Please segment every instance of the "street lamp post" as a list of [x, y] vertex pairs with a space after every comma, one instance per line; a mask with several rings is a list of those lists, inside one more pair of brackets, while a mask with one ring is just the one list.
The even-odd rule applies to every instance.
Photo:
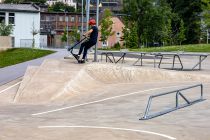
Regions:
[[83, 34], [84, 29], [84, 23], [83, 25], [84, 19], [84, 9], [83, 11], [84, 4], [84, 0], [82, 0], [82, 26], [81, 31], [82, 29], [82, 36], [84, 33]]
[[86, 33], [88, 31], [89, 25], [88, 23], [89, 21], [90, 7], [90, 0], [86, 0]]
[[66, 25], [67, 35], [67, 39], [66, 46], [68, 46], [68, 35], [69, 31], [68, 24], [69, 21], [68, 18], [69, 20], [66, 9], [65, 12], [65, 17]]
[[[99, 0], [97, 0], [97, 4], [96, 8], [97, 6], [96, 15], [96, 24], [98, 28], [99, 22]], [[94, 62], [95, 62], [99, 61], [97, 59], [97, 50], [98, 42], [95, 46], [94, 60]]]

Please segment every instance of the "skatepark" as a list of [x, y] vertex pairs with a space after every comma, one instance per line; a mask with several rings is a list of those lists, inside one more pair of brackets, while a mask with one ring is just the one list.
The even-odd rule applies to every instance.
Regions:
[[[198, 140], [206, 140], [210, 138], [209, 129], [210, 131], [210, 116], [209, 101], [210, 97], [209, 93], [210, 89], [210, 57], [203, 61], [201, 70], [184, 71], [155, 68], [153, 66], [153, 59], [148, 59], [144, 60], [143, 66], [134, 66], [135, 58], [125, 58], [125, 62], [117, 64], [106, 62], [104, 58], [98, 62], [92, 62], [91, 58], [87, 64], [76, 64], [74, 57], [67, 59], [47, 59], [39, 66], [34, 66], [28, 67], [24, 76], [8, 83], [0, 87], [0, 121], [1, 129], [0, 134], [0, 139], [13, 140], [31, 139], [54, 140], [60, 139], [83, 140], [126, 140], [130, 139], [135, 140], [160, 140], [165, 139]], [[145, 120], [140, 120], [144, 115], [148, 100], [150, 96], [190, 87], [201, 83], [203, 87], [203, 101], [191, 105], [151, 119]], [[173, 108], [176, 104], [176, 94], [169, 94], [156, 98], [152, 101], [150, 112], [159, 112], [169, 108]], [[200, 98], [200, 87], [195, 87], [182, 92], [188, 100], [192, 100]], [[197, 59], [193, 57], [187, 57], [183, 59], [184, 66], [191, 67]], [[163, 63], [166, 67], [171, 65], [166, 58]], [[183, 105], [186, 101], [180, 98], [179, 103]]]

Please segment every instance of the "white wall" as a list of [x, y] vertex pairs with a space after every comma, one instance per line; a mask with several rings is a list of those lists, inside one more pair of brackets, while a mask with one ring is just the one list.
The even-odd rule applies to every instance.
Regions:
[[[16, 37], [15, 38], [15, 47], [23, 47], [25, 46], [20, 46], [21, 39], [29, 40], [28, 43], [31, 44], [31, 40], [33, 39], [33, 36], [31, 32], [32, 32], [33, 24], [34, 22], [34, 26], [36, 30], [39, 30], [40, 28], [40, 13], [29, 13], [15, 12], [15, 23], [14, 30], [12, 36]], [[40, 35], [39, 32], [36, 36], [35, 34], [35, 47], [39, 47], [40, 45]], [[6, 15], [8, 16], [8, 12]], [[8, 21], [5, 22], [8, 23]], [[7, 17], [6, 19], [8, 19]], [[28, 45], [27, 47], [29, 47]]]
[[40, 48], [46, 48], [47, 46], [47, 35], [40, 35]]

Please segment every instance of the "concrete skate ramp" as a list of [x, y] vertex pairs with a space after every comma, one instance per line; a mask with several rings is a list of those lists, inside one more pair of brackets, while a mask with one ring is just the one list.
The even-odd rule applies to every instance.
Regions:
[[194, 74], [190, 74], [186, 72], [177, 71], [173, 71], [161, 69], [156, 69], [139, 67], [125, 66], [121, 65], [103, 64], [90, 64], [92, 65], [88, 65], [84, 68], [87, 73], [92, 77], [97, 80], [104, 83], [116, 83], [121, 82], [119, 83], [136, 82], [153, 82], [155, 81], [160, 82], [164, 82], [187, 81], [191, 80], [200, 81], [206, 81], [210, 80], [210, 76], [204, 75], [200, 75], [198, 76]]
[[[112, 84], [125, 83], [139, 83], [139, 84], [151, 82], [165, 82], [190, 81], [194, 81], [201, 82], [210, 81], [210, 76], [206, 75], [199, 75], [191, 74], [184, 72], [171, 71], [159, 69], [136, 67], [120, 65], [96, 63], [84, 65], [72, 64], [67, 64], [67, 62], [58, 61], [52, 60], [48, 60], [32, 75], [30, 77], [26, 76], [29, 80], [23, 87], [25, 88], [20, 89], [17, 94], [14, 101], [17, 103], [28, 103], [32, 104], [51, 103], [62, 103], [67, 102], [75, 96], [82, 96], [85, 94], [90, 94], [99, 89], [105, 86], [109, 85], [109, 88], [112, 88]], [[49, 67], [52, 63], [55, 67]], [[67, 68], [61, 68], [63, 67], [69, 67]], [[54, 63], [57, 63], [56, 66]]]

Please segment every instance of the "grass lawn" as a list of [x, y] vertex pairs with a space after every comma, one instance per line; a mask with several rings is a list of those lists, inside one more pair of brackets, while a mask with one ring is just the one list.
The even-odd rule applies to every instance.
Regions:
[[13, 48], [5, 51], [1, 51], [0, 54], [0, 68], [16, 64], [27, 61], [41, 57], [54, 53], [54, 51], [46, 50], [35, 49], [27, 48]]
[[[173, 46], [157, 47], [144, 48], [134, 49], [128, 49], [131, 51], [146, 52], [168, 52], [177, 51], [192, 52], [210, 52], [210, 44], [198, 44], [194, 45], [189, 45]], [[116, 49], [108, 49], [109, 50], [118, 50]], [[107, 50], [107, 49], [103, 49], [103, 50]]]

